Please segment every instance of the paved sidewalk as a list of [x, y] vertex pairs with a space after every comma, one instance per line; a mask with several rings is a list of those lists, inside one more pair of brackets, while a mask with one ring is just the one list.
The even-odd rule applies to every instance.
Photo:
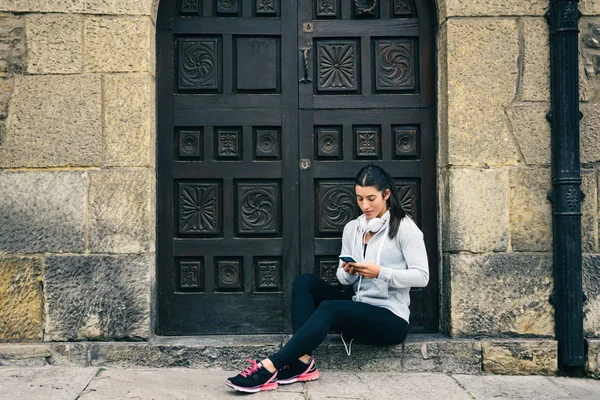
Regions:
[[76, 400], [103, 400], [130, 399], [147, 400], [228, 399], [250, 396], [255, 399], [307, 400], [336, 399], [374, 399], [378, 400], [419, 399], [467, 400], [472, 399], [570, 399], [580, 399], [591, 400], [600, 399], [600, 380], [531, 376], [526, 377], [489, 375], [485, 376], [420, 373], [383, 373], [323, 371], [319, 380], [311, 383], [282, 386], [277, 390], [251, 395], [242, 394], [231, 390], [224, 385], [225, 378], [238, 372], [204, 369], [118, 369], [53, 367], [23, 368], [1, 367], [0, 372], [0, 400]]

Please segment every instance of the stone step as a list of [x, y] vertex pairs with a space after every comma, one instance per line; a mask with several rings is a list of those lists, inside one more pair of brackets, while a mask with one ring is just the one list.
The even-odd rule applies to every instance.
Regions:
[[[381, 372], [437, 372], [459, 374], [479, 374], [483, 372], [507, 374], [533, 374], [552, 375], [556, 373], [557, 348], [556, 341], [549, 339], [451, 339], [440, 334], [423, 335], [417, 334], [408, 337], [404, 344], [393, 346], [372, 346], [354, 342], [348, 357], [339, 335], [330, 335], [315, 352], [319, 368], [323, 370], [347, 370]], [[119, 368], [159, 368], [178, 367], [201, 368], [219, 368], [227, 370], [240, 370], [244, 368], [247, 359], [261, 359], [278, 350], [290, 337], [285, 335], [242, 335], [236, 336], [156, 337], [147, 342], [57, 342], [30, 344], [0, 344], [0, 366], [37, 366], [46, 365], [69, 366], [89, 366]]]

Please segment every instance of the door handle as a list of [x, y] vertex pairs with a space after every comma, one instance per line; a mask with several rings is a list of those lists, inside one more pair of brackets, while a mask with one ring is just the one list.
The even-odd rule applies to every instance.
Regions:
[[308, 83], [312, 82], [312, 80], [309, 76], [308, 65], [309, 62], [308, 58], [308, 54], [312, 48], [313, 47], [300, 47], [299, 49], [303, 54], [303, 63], [304, 73], [303, 78], [300, 79], [299, 83]]

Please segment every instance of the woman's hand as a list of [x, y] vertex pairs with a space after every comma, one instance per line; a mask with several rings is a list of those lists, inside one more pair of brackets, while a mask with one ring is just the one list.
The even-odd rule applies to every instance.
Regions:
[[354, 268], [354, 264], [352, 263], [343, 262], [342, 267], [344, 270], [346, 272], [352, 275], [356, 275], [357, 274]]
[[376, 264], [371, 262], [353, 263], [346, 263], [354, 270], [352, 271], [361, 275], [366, 278], [372, 279], [378, 277], [380, 270], [380, 266]]

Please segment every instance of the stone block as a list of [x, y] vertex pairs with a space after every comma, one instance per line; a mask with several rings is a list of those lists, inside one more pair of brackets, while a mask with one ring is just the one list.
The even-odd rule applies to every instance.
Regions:
[[[334, 370], [351, 371], [377, 371], [402, 372], [402, 359], [403, 345], [387, 346], [376, 346], [353, 342], [350, 357], [347, 353], [341, 339], [334, 340], [328, 345], [329, 359], [329, 368]], [[347, 345], [351, 341], [345, 338]]]
[[444, 341], [420, 342], [414, 342], [408, 341], [404, 343], [402, 362], [404, 372], [438, 372], [458, 374], [477, 374], [481, 373], [482, 358], [481, 345], [479, 341], [469, 340], [442, 340]]
[[13, 253], [80, 252], [85, 251], [86, 197], [85, 173], [79, 172], [6, 172], [0, 174], [0, 244], [0, 253], [7, 252]]
[[123, 19], [95, 18], [87, 19], [84, 28], [84, 71], [89, 72], [154, 72], [153, 64], [154, 52], [152, 51], [154, 44], [153, 24], [149, 18]]
[[51, 357], [51, 352], [49, 346], [42, 344], [0, 344], [0, 366], [3, 367], [11, 366], [16, 367], [37, 367], [47, 365], [47, 359]]
[[482, 342], [483, 356], [483, 368], [486, 373], [509, 375], [555, 375], [557, 371], [558, 343], [552, 340], [491, 340]]
[[12, 257], [8, 258], [0, 258], [0, 342], [42, 341], [42, 263], [40, 258], [21, 258]]
[[519, 0], [450, 0], [438, 0], [438, 3], [445, 3], [447, 17], [456, 16], [543, 16], [548, 9], [549, 3], [544, 0], [529, 0], [525, 1]]
[[483, 19], [452, 19], [447, 21], [448, 41], [448, 141], [449, 164], [454, 165], [513, 165], [521, 161], [517, 143], [510, 130], [509, 122], [504, 110], [514, 99], [517, 91], [519, 48], [519, 32], [516, 20], [504, 19], [497, 20]]
[[593, 253], [597, 251], [598, 245], [598, 208], [597, 183], [596, 175], [595, 171], [591, 171], [583, 169], [581, 170], [582, 182], [581, 189], [585, 195], [585, 198], [581, 205], [582, 215], [582, 251], [585, 253]]
[[55, 76], [22, 76], [16, 78], [14, 91], [12, 95], [9, 115], [6, 126], [6, 131], [0, 149], [0, 168], [80, 166], [99, 166], [102, 158], [102, 120], [101, 82], [99, 76]]
[[600, 104], [582, 104], [580, 108], [584, 116], [581, 121], [580, 134], [580, 140], [581, 146], [580, 155], [582, 164], [594, 163], [600, 161]]
[[114, 75], [105, 77], [104, 92], [105, 128], [104, 141], [104, 166], [152, 166], [155, 155], [151, 150], [151, 144], [155, 139], [154, 133], [156, 129], [154, 122], [154, 94], [155, 90], [154, 79], [148, 74], [134, 74], [132, 75]]
[[153, 172], [141, 170], [130, 171], [108, 170], [90, 172], [89, 199], [89, 247], [91, 252], [102, 253], [127, 253], [132, 254], [153, 252], [155, 239], [155, 211], [153, 198], [155, 194], [154, 187], [155, 178]]
[[517, 142], [521, 153], [527, 165], [550, 165], [551, 161], [551, 127], [545, 116], [550, 108], [550, 103], [517, 103], [506, 108], [506, 112], [511, 124], [512, 131]]
[[90, 364], [89, 356], [91, 344], [84, 342], [78, 343], [57, 343], [47, 344], [50, 349], [51, 355], [48, 359], [47, 357], [48, 364], [55, 366], [88, 367]]
[[487, 335], [527, 335], [550, 336], [554, 335], [554, 310], [548, 300], [553, 287], [552, 270], [552, 256], [538, 253], [511, 253], [482, 256], [476, 255], [449, 255], [447, 259], [450, 264], [445, 268], [450, 268], [451, 280], [451, 335], [455, 337]]
[[16, 74], [22, 74], [25, 72], [26, 60], [26, 18], [19, 16], [10, 15], [5, 17], [0, 17], [0, 78], [12, 77]]
[[449, 179], [449, 209], [447, 219], [447, 224], [444, 228], [445, 248], [451, 251], [459, 251], [463, 250], [474, 252], [505, 251], [508, 245], [509, 233], [508, 191], [509, 187], [509, 174], [507, 169], [451, 169]]
[[150, 299], [152, 288], [150, 284], [151, 276], [154, 272], [154, 257], [149, 255], [139, 256], [48, 256], [45, 262], [45, 341], [90, 340], [147, 339], [150, 335]]
[[600, 339], [587, 339], [587, 353], [585, 369], [588, 376], [596, 379], [600, 379]]
[[550, 57], [549, 28], [545, 18], [523, 19], [524, 29], [524, 42], [523, 69], [521, 93], [521, 100], [528, 101], [539, 101], [550, 102]]
[[38, 12], [75, 13], [104, 14], [127, 15], [150, 15], [151, 13], [153, 0], [96, 0], [92, 1], [86, 0], [3, 0], [0, 4], [0, 11], [25, 12]]
[[552, 186], [550, 169], [534, 168], [515, 168], [510, 170], [510, 184], [511, 204], [510, 209], [511, 243], [513, 251], [532, 251], [545, 252], [552, 251], [552, 206], [546, 195]]
[[28, 61], [27, 70], [29, 74], [59, 74], [82, 73], [82, 61], [83, 39], [82, 35], [83, 21], [81, 15], [74, 15], [56, 14], [52, 15], [40, 14], [32, 14], [27, 16], [27, 37]]
[[596, 255], [584, 254], [582, 260], [583, 274], [582, 278], [583, 282], [583, 293], [587, 296], [587, 300], [584, 304], [584, 333], [586, 337], [600, 337], [600, 255]]
[[584, 16], [600, 16], [600, 3], [596, 0], [579, 0], [579, 9]]

